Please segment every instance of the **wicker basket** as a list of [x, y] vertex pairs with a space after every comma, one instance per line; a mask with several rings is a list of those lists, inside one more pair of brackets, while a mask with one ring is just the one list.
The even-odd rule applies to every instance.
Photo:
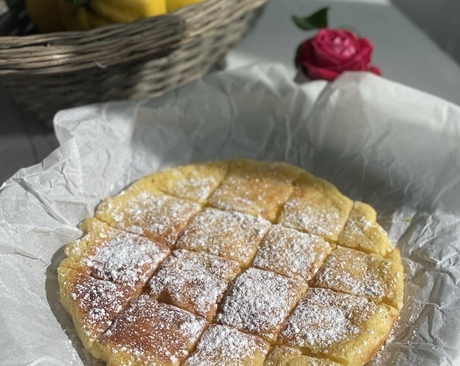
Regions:
[[7, 0], [8, 9], [0, 20], [0, 81], [11, 91], [17, 102], [36, 114], [39, 118], [49, 124], [57, 110], [86, 104], [111, 100], [136, 99], [147, 96], [157, 96], [206, 74], [250, 28], [258, 13], [267, 0], [210, 0], [164, 15], [145, 19], [133, 23], [112, 25], [86, 32], [64, 32], [28, 35], [32, 28], [24, 9], [24, 0]]

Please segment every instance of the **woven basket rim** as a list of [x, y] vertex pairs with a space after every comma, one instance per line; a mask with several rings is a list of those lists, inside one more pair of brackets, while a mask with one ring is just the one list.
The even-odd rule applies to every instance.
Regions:
[[[166, 55], [172, 52], [186, 48], [188, 44], [193, 44], [196, 39], [206, 38], [208, 32], [219, 26], [229, 23], [264, 5], [268, 0], [206, 0], [163, 15], [147, 18], [134, 22], [113, 24], [87, 31], [69, 32], [59, 32], [21, 36], [0, 36], [0, 78], [6, 80], [24, 75], [52, 74], [74, 72], [101, 66], [106, 67], [131, 62], [154, 55]], [[231, 16], [224, 19], [216, 18], [215, 13], [231, 11]]]
[[[0, 37], [0, 81], [12, 94], [17, 102], [32, 112], [49, 125], [56, 111], [81, 105], [114, 100], [156, 97], [203, 76], [223, 59], [225, 55], [253, 26], [267, 0], [208, 0], [162, 16], [152, 17], [132, 23], [116, 24], [85, 32], [62, 32], [25, 36]], [[24, 11], [24, 0], [8, 0], [10, 7], [0, 21], [0, 26], [6, 32], [23, 33], [31, 28], [31, 23]]]
[[[206, 14], [210, 9], [219, 8], [223, 2], [231, 2], [236, 0], [202, 0], [204, 1], [193, 4], [184, 7], [169, 13], [163, 14], [142, 19], [132, 22], [111, 24], [86, 31], [64, 31], [16, 36], [0, 36], [0, 50], [7, 48], [10, 43], [14, 44], [17, 43], [26, 46], [30, 43], [42, 43], [51, 42], [50, 46], [52, 46], [52, 40], [57, 38], [60, 39], [69, 39], [81, 38], [83, 34], [86, 37], [96, 37], [100, 39], [113, 36], [112, 31], [124, 29], [124, 30], [135, 29], [145, 24], [149, 24], [153, 21], [160, 21], [167, 18], [174, 17], [180, 18], [183, 22], [188, 23], [193, 19], [195, 14]], [[269, 0], [253, 0], [253, 9], [256, 9]], [[252, 9], [245, 9], [247, 11]]]

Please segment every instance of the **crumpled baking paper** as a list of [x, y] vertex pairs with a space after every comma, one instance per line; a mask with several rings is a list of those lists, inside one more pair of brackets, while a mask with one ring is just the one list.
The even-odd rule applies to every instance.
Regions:
[[40, 164], [20, 171], [4, 184], [0, 191], [0, 364], [7, 366], [99, 365], [82, 348], [69, 318], [60, 305], [56, 277], [56, 268], [63, 255], [63, 246], [81, 235], [77, 225], [85, 217], [91, 215], [101, 198], [114, 194], [135, 179], [159, 169], [195, 161], [243, 157], [268, 160], [281, 160], [301, 166], [337, 185], [347, 196], [372, 204], [379, 214], [379, 221], [389, 233], [392, 243], [400, 248], [405, 266], [405, 306], [387, 344], [371, 365], [459, 365], [460, 330], [460, 108], [437, 98], [367, 73], [347, 73], [331, 84], [320, 81], [297, 85], [282, 66], [260, 65], [233, 71], [213, 74], [160, 98], [135, 102], [121, 102], [90, 106], [59, 112], [55, 119], [56, 133], [61, 146]]

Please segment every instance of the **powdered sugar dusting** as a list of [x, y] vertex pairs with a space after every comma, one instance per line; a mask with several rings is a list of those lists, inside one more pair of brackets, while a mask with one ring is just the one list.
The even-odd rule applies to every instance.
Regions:
[[180, 166], [153, 174], [144, 179], [149, 181], [151, 185], [170, 195], [202, 203], [205, 203], [207, 199], [222, 181], [227, 171], [229, 162], [224, 161], [216, 162], [201, 162], [190, 165]]
[[179, 197], [196, 200], [199, 202], [204, 202], [221, 181], [218, 176], [208, 175], [210, 176], [188, 177], [188, 179], [177, 180], [175, 186], [168, 193], [176, 195]]
[[249, 268], [238, 277], [233, 283], [228, 293], [222, 303], [220, 311], [217, 316], [217, 321], [222, 324], [234, 327], [240, 330], [259, 335], [268, 340], [273, 340], [291, 310], [295, 305], [302, 294], [306, 287], [304, 283], [281, 276], [277, 275], [273, 273], [253, 268]]
[[307, 347], [314, 353], [323, 353], [342, 342], [356, 335], [360, 332], [362, 322], [370, 316], [372, 312], [376, 311], [376, 305], [363, 298], [345, 294], [334, 292], [330, 290], [317, 288], [310, 288], [307, 292], [305, 297], [301, 300], [291, 316], [289, 318], [284, 329], [281, 333], [280, 338], [282, 342], [292, 346]]
[[108, 281], [98, 280], [84, 274], [75, 272], [77, 276], [68, 279], [66, 285], [70, 284], [71, 291], [69, 294], [69, 298], [79, 310], [76, 314], [81, 314], [81, 326], [83, 331], [88, 337], [92, 341], [107, 329], [115, 318], [127, 304], [134, 292], [130, 288], [113, 283]]
[[388, 255], [393, 249], [386, 233], [380, 225], [375, 221], [376, 217], [375, 211], [369, 205], [359, 202], [355, 202], [349, 218], [339, 238], [338, 243], [345, 246], [358, 249], [370, 253], [377, 253], [383, 256]]
[[334, 238], [341, 230], [343, 226], [339, 221], [340, 217], [339, 212], [335, 210], [321, 212], [315, 207], [307, 205], [301, 201], [292, 200], [287, 202], [284, 207], [284, 213], [285, 215], [283, 219], [280, 223], [289, 227], [302, 230], [327, 238]]
[[165, 261], [149, 283], [149, 293], [153, 296], [159, 296], [172, 304], [210, 319], [214, 316], [218, 303], [231, 280], [239, 273], [239, 266], [237, 262], [204, 253], [191, 252], [186, 250], [177, 250]]
[[378, 267], [372, 264], [378, 259], [374, 256], [354, 250], [338, 247], [327, 260], [313, 281], [313, 286], [318, 286], [369, 298], [380, 301], [384, 294], [384, 284], [379, 276]]
[[368, 230], [371, 226], [371, 224], [366, 218], [359, 216], [355, 218], [353, 214], [349, 219], [346, 224], [343, 231], [340, 236], [339, 241], [340, 244], [344, 244], [348, 246], [355, 244], [356, 239], [359, 239], [359, 241], [365, 240], [365, 236], [364, 231]]
[[102, 344], [111, 348], [112, 352], [123, 352], [128, 355], [130, 362], [137, 362], [141, 364], [156, 364], [179, 365], [188, 355], [190, 351], [197, 341], [206, 324], [204, 319], [170, 305], [162, 304], [143, 295], [127, 309], [99, 339]]
[[143, 285], [151, 275], [161, 261], [167, 256], [169, 252], [168, 248], [162, 245], [158, 245], [145, 238], [131, 234], [117, 231], [110, 239], [101, 246], [95, 248], [94, 254], [83, 258], [82, 263], [90, 268], [90, 272], [94, 277], [106, 280], [110, 280], [133, 287], [140, 283]]
[[[397, 271], [393, 259], [363, 254], [381, 245], [387, 236], [372, 218], [372, 211], [351, 202], [331, 185], [285, 164], [240, 160], [225, 162], [180, 167], [146, 177], [115, 197], [104, 200], [95, 216], [107, 224], [87, 223], [87, 235], [69, 247], [67, 264], [62, 267], [76, 273], [64, 277], [63, 303], [108, 364], [140, 365], [209, 366], [263, 365], [270, 343], [280, 345], [279, 362], [290, 362], [282, 353], [291, 347], [294, 363], [331, 364], [324, 357], [352, 364], [360, 357], [380, 342], [392, 309], [379, 301], [397, 307], [398, 278], [389, 278]], [[343, 245], [363, 250], [358, 253], [330, 243], [343, 240], [348, 241]], [[307, 282], [316, 287], [307, 289]]]
[[268, 343], [262, 340], [261, 338], [240, 332], [235, 329], [229, 327], [218, 325], [211, 325], [204, 333], [198, 344], [197, 349], [185, 362], [183, 366], [204, 366], [241, 365], [245, 364], [252, 365], [259, 359], [261, 364], [269, 348]]
[[275, 162], [257, 162], [246, 160], [236, 160], [231, 162], [229, 171], [223, 182], [209, 199], [209, 203], [213, 206], [224, 210], [233, 211], [238, 211], [247, 214], [263, 217], [271, 221], [275, 220], [281, 206], [285, 203], [292, 191], [292, 182], [297, 176], [297, 171], [286, 164]]
[[264, 219], [235, 212], [227, 212], [211, 208], [207, 208], [191, 220], [178, 242], [176, 247], [198, 251], [202, 251], [237, 261], [244, 265], [248, 263], [254, 255], [260, 242], [270, 226], [270, 222]]
[[330, 191], [326, 192], [316, 188], [312, 184], [295, 188], [293, 193], [284, 206], [279, 219], [281, 225], [321, 236], [327, 239], [333, 240], [337, 240], [340, 233], [343, 229], [347, 220], [352, 206], [352, 202], [344, 196], [337, 192]]
[[253, 266], [266, 270], [270, 270], [282, 275], [289, 277], [297, 278], [308, 281], [313, 277], [332, 249], [329, 243], [317, 236], [299, 232], [295, 230], [283, 227], [275, 224], [264, 239], [253, 262]]
[[169, 245], [173, 245], [181, 231], [186, 225], [190, 218], [201, 210], [201, 206], [196, 203], [164, 194], [152, 194], [146, 191], [141, 191], [138, 195], [130, 196], [123, 211], [117, 213], [117, 210], [109, 207], [108, 211], [114, 213], [113, 218], [117, 227], [138, 234], [142, 234], [146, 236], [159, 235], [165, 239]]

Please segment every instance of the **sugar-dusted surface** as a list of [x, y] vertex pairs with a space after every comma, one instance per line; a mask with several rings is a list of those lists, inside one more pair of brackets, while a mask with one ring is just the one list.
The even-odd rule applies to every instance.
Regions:
[[321, 238], [315, 235], [304, 233], [277, 225], [273, 225], [260, 246], [253, 263], [254, 267], [274, 272], [288, 277], [297, 278], [308, 282], [315, 274], [332, 250], [331, 245]]
[[[280, 336], [281, 342], [294, 346], [307, 347], [314, 353], [324, 352], [333, 346], [359, 333], [359, 318], [364, 319], [369, 316], [369, 312], [375, 310], [375, 305], [364, 298], [338, 293], [325, 289], [311, 288], [307, 291], [306, 295], [300, 302], [288, 320], [286, 325]], [[356, 315], [358, 317], [358, 321], [353, 320]]]
[[322, 287], [359, 296], [365, 297], [379, 303], [383, 301], [396, 308], [400, 309], [400, 304], [402, 301], [403, 285], [402, 278], [403, 276], [402, 267], [399, 267], [400, 259], [394, 255], [387, 259], [383, 258], [377, 254], [367, 254], [352, 249], [344, 248], [339, 246], [329, 257], [312, 282], [312, 286]]
[[65, 247], [65, 255], [75, 261], [79, 261], [84, 256], [93, 253], [97, 247], [103, 246], [111, 237], [115, 237], [120, 231], [93, 217], [89, 217], [82, 221], [79, 226], [83, 232], [83, 236]]
[[146, 238], [133, 235], [125, 234], [110, 240], [107, 245], [100, 248], [92, 255], [82, 259], [82, 263], [90, 268], [91, 275], [101, 279], [110, 280], [131, 286], [135, 286], [140, 281], [143, 285], [153, 273], [161, 261], [169, 254], [169, 250], [165, 247], [158, 247]]
[[218, 161], [216, 162], [201, 162], [190, 165], [180, 166], [153, 174], [142, 179], [158, 189], [170, 195], [202, 203], [205, 203], [208, 198], [222, 181], [228, 169], [229, 162], [225, 161]]
[[134, 290], [132, 288], [107, 281], [95, 279], [85, 274], [66, 267], [60, 267], [58, 270], [58, 277], [60, 288], [60, 297], [62, 303], [73, 319], [74, 323], [78, 325], [77, 330], [82, 341], [85, 347], [89, 348], [94, 341], [110, 326], [116, 317], [128, 303], [134, 294]]
[[312, 285], [318, 287], [322, 287], [359, 296], [367, 297], [374, 300], [381, 300], [384, 294], [384, 278], [380, 278], [378, 271], [378, 265], [377, 261], [381, 262], [383, 259], [380, 257], [372, 256], [358, 251], [347, 249], [342, 247], [338, 247], [327, 260], [314, 279]]
[[[73, 318], [80, 337], [90, 353], [113, 366], [179, 365], [278, 366], [332, 365], [361, 366], [370, 360], [387, 337], [402, 305], [403, 287], [403, 270], [398, 250], [390, 251], [388, 237], [375, 221], [375, 211], [363, 203], [354, 204], [329, 183], [287, 164], [258, 162], [241, 159], [229, 162], [205, 163], [179, 167], [142, 178], [117, 196], [105, 200], [97, 209], [96, 217], [85, 221], [82, 225], [85, 237], [66, 247], [67, 258], [61, 262], [60, 282], [68, 284], [60, 289], [64, 305]], [[72, 270], [93, 280], [110, 284], [107, 290], [90, 291], [89, 299], [102, 291], [116, 299], [108, 305], [117, 309], [114, 314], [97, 309], [91, 312], [90, 317], [110, 316], [95, 334], [86, 334], [89, 308], [82, 312], [77, 296], [70, 298], [68, 288], [73, 279]], [[277, 345], [267, 356], [268, 344]], [[120, 299], [116, 298], [110, 285], [117, 289]], [[385, 258], [374, 253], [383, 250]]]
[[174, 366], [179, 365], [188, 355], [198, 340], [206, 324], [205, 320], [190, 313], [170, 305], [159, 303], [143, 294], [138, 300], [131, 304], [112, 325], [99, 339], [95, 352], [109, 360], [109, 364], [120, 365], [129, 365], [133, 364], [146, 365], [165, 365]]
[[270, 222], [264, 219], [243, 214], [236, 212], [227, 212], [211, 208], [207, 208], [192, 219], [185, 229], [177, 243], [177, 247], [197, 251], [201, 251], [220, 256], [237, 261], [243, 265], [247, 265], [251, 260], [255, 254], [259, 244], [270, 227]]
[[284, 206], [278, 219], [278, 223], [284, 226], [318, 235], [327, 239], [336, 241], [348, 218], [352, 205], [352, 201], [340, 193], [332, 184], [304, 172], [301, 178], [297, 181], [293, 192]]
[[303, 355], [300, 349], [290, 347], [282, 346], [276, 346], [269, 354], [265, 361], [264, 366], [341, 366], [341, 364], [335, 362], [327, 359], [321, 358], [312, 357], [305, 355]]
[[278, 333], [288, 315], [308, 286], [303, 282], [291, 279], [269, 272], [253, 268], [250, 268], [238, 276], [232, 284], [222, 303], [217, 316], [217, 322], [260, 336], [270, 341], [275, 340]]
[[217, 306], [221, 299], [231, 280], [239, 273], [240, 269], [237, 262], [204, 253], [193, 252], [185, 250], [176, 250], [169, 256], [149, 282], [148, 293], [162, 301], [168, 302], [184, 309], [211, 320], [215, 313]]
[[288, 320], [278, 339], [279, 343], [308, 349], [312, 354], [322, 355], [346, 365], [361, 365], [367, 362], [379, 349], [383, 341], [388, 335], [397, 314], [395, 310], [384, 305], [377, 305], [365, 298], [341, 293], [326, 289], [316, 288], [310, 288], [300, 302]]
[[262, 366], [264, 361], [265, 356], [269, 348], [269, 344], [259, 337], [241, 332], [235, 329], [226, 326], [218, 325], [211, 325], [204, 333], [199, 342], [196, 350], [185, 362], [183, 366]]
[[292, 182], [297, 178], [300, 173], [300, 169], [294, 167], [284, 163], [274, 162], [259, 162], [243, 159], [239, 159], [231, 161], [228, 173], [223, 182], [209, 199], [209, 203], [213, 206], [224, 210], [233, 211], [237, 211], [251, 215], [263, 217], [273, 222], [276, 218], [281, 207], [287, 200], [292, 191]]
[[141, 185], [135, 185], [112, 199], [105, 200], [98, 208], [96, 212], [96, 217], [112, 226], [137, 234], [141, 234], [150, 237], [154, 237], [158, 235], [164, 238], [169, 246], [173, 246], [179, 234], [187, 224], [191, 217], [201, 210], [201, 206], [194, 202], [170, 196], [150, 187], [146, 188]]
[[96, 219], [84, 223], [83, 228], [86, 232], [84, 236], [66, 248], [68, 258], [64, 263], [75, 268], [79, 268], [95, 278], [112, 281], [132, 287], [141, 288], [151, 276], [159, 264], [170, 252], [162, 238], [158, 237], [153, 241], [141, 236], [112, 228]]
[[370, 206], [361, 202], [354, 202], [350, 215], [345, 226], [338, 239], [338, 244], [359, 250], [369, 253], [376, 253], [382, 256], [386, 256], [393, 251], [393, 248], [386, 233], [376, 221], [376, 211]]

